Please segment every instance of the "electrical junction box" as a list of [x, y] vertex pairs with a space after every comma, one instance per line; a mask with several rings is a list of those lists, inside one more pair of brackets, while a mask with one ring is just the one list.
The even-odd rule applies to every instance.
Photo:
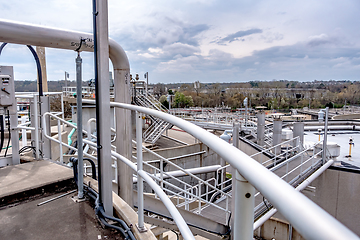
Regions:
[[15, 91], [14, 82], [13, 67], [11, 66], [0, 66], [0, 107], [4, 107], [13, 105], [15, 102]]

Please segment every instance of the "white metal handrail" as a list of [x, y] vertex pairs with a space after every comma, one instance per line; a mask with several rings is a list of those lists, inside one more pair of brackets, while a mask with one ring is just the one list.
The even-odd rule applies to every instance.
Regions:
[[[142, 162], [147, 166], [155, 170], [154, 175], [149, 175], [161, 183], [162, 190], [163, 188], [163, 183], [178, 190], [182, 193], [186, 193], [186, 190], [182, 189], [177, 186], [165, 181], [163, 176], [165, 175], [174, 180], [182, 184], [185, 186], [194, 187], [167, 173], [162, 171], [163, 162], [165, 162], [172, 166], [181, 171], [188, 176], [192, 177], [198, 181], [198, 185], [194, 185], [197, 187], [201, 184], [206, 186], [208, 188], [212, 189], [212, 193], [219, 192], [222, 196], [226, 196], [226, 198], [231, 198], [231, 195], [219, 189], [216, 181], [214, 181], [214, 185], [212, 185], [205, 180], [198, 177], [194, 174], [187, 170], [182, 168], [166, 158], [149, 149], [142, 145], [142, 149], [154, 155], [160, 159], [160, 164], [160, 168], [155, 167], [147, 162]], [[195, 199], [206, 204], [206, 206], [210, 205], [220, 209], [224, 211], [229, 212], [229, 210], [221, 207], [201, 197], [209, 194], [208, 190], [203, 194], [199, 186], [198, 194], [190, 194], [188, 195]], [[197, 212], [200, 214], [202, 209], [203, 208], [198, 208]], [[158, 171], [160, 174], [158, 177], [156, 174]], [[164, 189], [166, 192], [170, 190]], [[137, 158], [133, 156], [134, 160]], [[137, 143], [134, 140], [133, 143]]]
[[[279, 211], [299, 232], [304, 237], [308, 239], [359, 239], [356, 235], [347, 228], [328, 213], [296, 190], [276, 175], [244, 153], [236, 148], [203, 129], [186, 121], [165, 113], [133, 105], [121, 103], [111, 102], [110, 106], [127, 109], [155, 116], [169, 122], [174, 125], [184, 130], [200, 140], [206, 145], [211, 148], [233, 167], [271, 202]], [[83, 100], [85, 102], [93, 105], [96, 101]]]
[[[176, 223], [184, 239], [194, 239], [194, 238], [184, 219], [182, 217], [174, 205], [166, 194], [148, 174], [148, 173], [142, 170], [137, 171], [137, 165], [114, 151], [111, 151], [111, 155], [119, 159], [128, 165], [144, 179], [155, 192], [159, 197], [166, 207]], [[59, 144], [61, 149], [63, 145], [69, 148], [76, 151], [77, 149], [50, 136], [46, 129], [46, 122], [45, 120], [46, 116], [52, 117], [58, 120], [58, 122], [66, 121], [51, 113], [48, 112], [43, 115], [44, 132], [44, 136], [49, 139]], [[83, 142], [93, 147], [96, 147], [96, 143], [85, 139], [83, 139]], [[85, 152], [83, 152], [84, 155], [94, 160], [97, 158]], [[77, 126], [68, 122], [65, 122], [70, 126], [77, 129]], [[82, 132], [88, 134], [84, 129]], [[89, 134], [93, 137], [96, 136]]]

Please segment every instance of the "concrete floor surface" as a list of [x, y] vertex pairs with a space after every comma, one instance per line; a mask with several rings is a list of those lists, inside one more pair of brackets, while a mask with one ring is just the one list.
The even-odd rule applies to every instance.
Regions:
[[63, 193], [61, 193], [47, 197], [27, 202], [0, 210], [0, 239], [25, 240], [59, 240], [70, 239], [74, 240], [101, 239], [123, 239], [120, 234], [108, 229], [103, 229], [96, 219], [94, 210], [90, 203], [86, 201], [79, 203], [75, 203], [71, 198], [75, 193], [37, 207], [37, 204], [59, 195]]

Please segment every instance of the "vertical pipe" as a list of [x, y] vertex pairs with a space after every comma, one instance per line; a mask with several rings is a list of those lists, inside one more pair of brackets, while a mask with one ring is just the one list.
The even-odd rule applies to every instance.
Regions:
[[262, 110], [257, 113], [257, 144], [261, 146], [265, 145], [264, 144], [265, 125], [265, 114]]
[[67, 73], [65, 70], [65, 96], [67, 96]]
[[[65, 121], [64, 105], [64, 103], [63, 99], [64, 101], [63, 94], [61, 94], [60, 96], [61, 100], [60, 98], [61, 102], [61, 105], [62, 117]], [[63, 121], [63, 124], [62, 122], [63, 130], [65, 129], [65, 124]]]
[[289, 224], [289, 233], [288, 240], [292, 240], [292, 234], [293, 228], [291, 224]]
[[282, 123], [281, 119], [274, 119], [273, 124], [273, 146], [274, 146], [278, 145], [275, 149], [276, 154], [280, 154], [281, 152], [281, 145], [278, 144], [282, 143], [281, 142], [282, 124]]
[[95, 59], [94, 63], [96, 64], [95, 85], [96, 105], [97, 111], [96, 115], [97, 131], [98, 165], [99, 177], [99, 192], [100, 204], [102, 204], [107, 215], [113, 216], [112, 193], [112, 183], [111, 174], [112, 170], [111, 163], [111, 146], [110, 117], [110, 96], [109, 91], [110, 87], [109, 78], [109, 50], [108, 27], [108, 9], [107, 0], [95, 0], [94, 9], [95, 26], [94, 37], [96, 48]]
[[[118, 153], [131, 160], [132, 152], [131, 140], [132, 138], [132, 131], [131, 112], [128, 110], [116, 108], [115, 111], [117, 123], [116, 126], [116, 136], [122, 136], [116, 138], [116, 148]], [[131, 168], [119, 159], [117, 160], [118, 172], [118, 194], [128, 205], [133, 206], [133, 201], [132, 176], [132, 172]], [[115, 69], [114, 67], [115, 79], [118, 81], [115, 81], [115, 102], [130, 103], [131, 99], [130, 94], [130, 74], [128, 68]]]
[[35, 136], [35, 152], [36, 160], [39, 160], [39, 127], [38, 120], [39, 122], [38, 109], [38, 104], [37, 97], [35, 94], [33, 97], [33, 101], [34, 107], [33, 105], [34, 111], [34, 116], [35, 132], [34, 130]]
[[[82, 123], [82, 60], [78, 51], [78, 55], [76, 59], [76, 72], [77, 94], [77, 132], [78, 164], [78, 198], [81, 199], [84, 197], [83, 190], [83, 177], [84, 173], [83, 154], [83, 144]], [[60, 123], [59, 126], [60, 128]]]
[[147, 79], [146, 86], [146, 91], [145, 89], [146, 93], [146, 96], [148, 96], [148, 72], [146, 72], [146, 81]]
[[[254, 211], [254, 198], [255, 190], [253, 186], [245, 179], [240, 175], [238, 171], [234, 169], [232, 177], [232, 186], [233, 191], [232, 196], [233, 200], [232, 201], [232, 216], [233, 220], [231, 221], [233, 225], [232, 227], [233, 231], [232, 238], [234, 240], [240, 239], [249, 240], [253, 239], [253, 233]], [[239, 137], [240, 123], [233, 123], [233, 145], [237, 148], [239, 148]]]
[[[136, 112], [136, 137], [137, 157], [137, 169], [138, 171], [143, 170], [143, 162], [142, 141], [142, 114], [138, 112]], [[144, 225], [144, 208], [143, 187], [143, 182], [142, 178], [138, 173], [137, 176], [137, 184], [138, 212], [138, 223], [137, 227], [138, 227], [140, 231], [146, 231], [146, 229]]]
[[326, 156], [327, 140], [328, 123], [328, 115], [329, 107], [326, 107], [325, 114], [325, 123], [324, 130], [323, 147], [323, 152], [322, 157], [323, 165], [326, 161]]

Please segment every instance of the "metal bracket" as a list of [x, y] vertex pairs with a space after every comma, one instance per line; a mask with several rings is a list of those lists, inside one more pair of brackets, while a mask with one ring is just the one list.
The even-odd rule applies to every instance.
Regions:
[[76, 194], [76, 196], [72, 196], [71, 198], [75, 203], [79, 203], [89, 200], [85, 197], [83, 198], [79, 198]]
[[140, 233], [147, 232], [147, 229], [144, 225], [141, 229], [138, 224], [137, 222], [136, 224], [135, 224], [137, 228]]

